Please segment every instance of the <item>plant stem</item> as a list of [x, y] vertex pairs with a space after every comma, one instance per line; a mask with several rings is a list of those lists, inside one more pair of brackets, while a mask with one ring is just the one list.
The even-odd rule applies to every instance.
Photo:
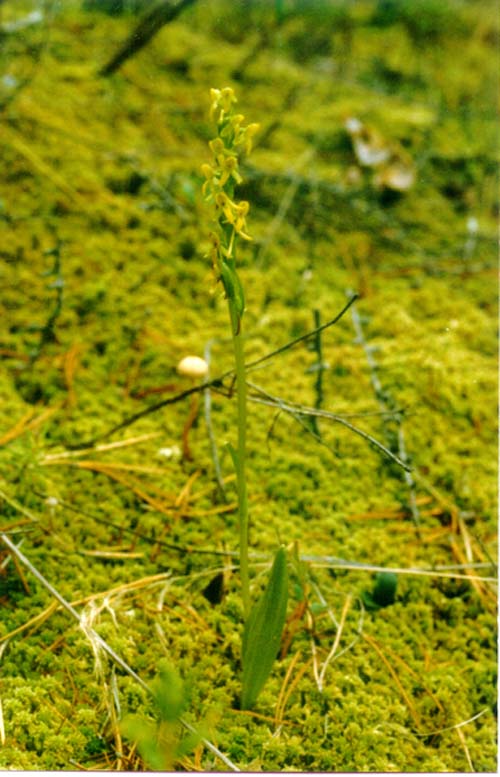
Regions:
[[241, 319], [231, 299], [229, 299], [229, 309], [231, 321], [236, 377], [237, 407], [238, 441], [236, 463], [239, 527], [240, 574], [241, 578], [244, 615], [246, 621], [250, 610], [250, 594], [248, 560], [248, 506], [245, 469], [246, 449], [246, 378], [241, 326]]

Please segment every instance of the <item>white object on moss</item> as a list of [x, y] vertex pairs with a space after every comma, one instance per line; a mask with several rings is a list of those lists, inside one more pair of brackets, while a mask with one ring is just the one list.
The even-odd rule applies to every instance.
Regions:
[[208, 364], [204, 359], [197, 356], [190, 355], [183, 358], [177, 366], [177, 372], [181, 375], [189, 377], [193, 379], [205, 377], [208, 373]]

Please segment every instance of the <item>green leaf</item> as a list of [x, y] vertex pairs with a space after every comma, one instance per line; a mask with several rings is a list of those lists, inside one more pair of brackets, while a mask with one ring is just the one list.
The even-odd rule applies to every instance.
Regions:
[[138, 715], [128, 715], [122, 721], [120, 727], [123, 734], [128, 738], [136, 742], [140, 754], [147, 767], [157, 771], [163, 770], [168, 763], [166, 756], [159, 744], [158, 739], [158, 732], [157, 725], [150, 721], [147, 721]]
[[158, 709], [160, 720], [163, 721], [174, 722], [178, 720], [186, 705], [186, 697], [182, 680], [175, 670], [168, 665], [164, 660], [159, 665], [158, 676], [152, 684], [152, 689]]
[[288, 578], [286, 549], [282, 546], [276, 553], [266, 589], [251, 611], [244, 628], [242, 648], [242, 662], [243, 666], [241, 708], [248, 709], [253, 706], [269, 675], [278, 652], [285, 621], [288, 596]]
[[224, 287], [225, 293], [236, 314], [238, 322], [238, 331], [239, 329], [239, 323], [243, 314], [245, 306], [245, 301], [243, 288], [238, 275], [233, 265], [228, 263], [227, 261], [223, 261], [221, 267], [221, 280]]
[[395, 599], [398, 579], [396, 574], [389, 572], [380, 572], [375, 575], [375, 584], [372, 593], [373, 599], [380, 607], [384, 607], [394, 603]]
[[380, 572], [375, 575], [375, 583], [371, 592], [363, 591], [361, 595], [362, 600], [365, 607], [368, 611], [376, 611], [381, 608], [391, 605], [395, 602], [397, 583], [397, 575], [390, 572]]

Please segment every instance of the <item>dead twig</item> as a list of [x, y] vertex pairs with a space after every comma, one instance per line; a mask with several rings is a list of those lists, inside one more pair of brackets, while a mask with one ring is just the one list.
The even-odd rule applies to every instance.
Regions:
[[196, 0], [181, 0], [175, 4], [169, 0], [162, 0], [145, 13], [132, 33], [108, 62], [99, 70], [99, 75], [108, 76], [117, 71], [124, 63], [128, 59], [134, 55], [150, 42], [163, 26], [172, 21], [186, 8]]
[[[209, 388], [219, 389], [223, 387], [225, 378], [234, 378], [234, 370], [230, 370], [217, 377], [183, 391], [143, 410], [127, 418], [104, 433], [88, 441], [77, 443], [66, 443], [67, 450], [78, 450], [82, 448], [92, 448], [97, 443], [107, 439], [119, 431], [133, 424], [139, 420], [169, 405], [175, 404], [198, 392], [202, 392]], [[330, 327], [336, 324], [344, 315], [355, 301], [358, 295], [354, 294], [344, 307], [334, 318], [317, 328], [287, 343], [262, 357], [245, 364], [246, 372], [281, 354]]]
[[[370, 379], [375, 395], [380, 407], [383, 412], [392, 411], [393, 415], [391, 417], [396, 426], [396, 433], [393, 432], [385, 421], [385, 432], [388, 448], [397, 450], [398, 458], [407, 465], [409, 461], [406, 450], [402, 420], [402, 415], [396, 411], [393, 401], [387, 392], [383, 389], [378, 376], [378, 366], [373, 354], [374, 348], [368, 344], [364, 335], [361, 318], [354, 304], [351, 308], [351, 315], [357, 342], [363, 348], [370, 373]], [[418, 534], [420, 523], [420, 515], [417, 504], [416, 491], [416, 484], [411, 472], [410, 466], [404, 466], [404, 479], [408, 488], [409, 498], [409, 511]], [[351, 295], [351, 291], [347, 291], [347, 296]]]
[[[248, 398], [257, 403], [279, 408], [284, 411], [297, 418], [301, 416], [315, 416], [321, 418], [326, 418], [344, 426], [364, 439], [404, 469], [410, 469], [409, 465], [403, 461], [395, 454], [371, 435], [355, 426], [349, 422], [342, 416], [326, 411], [286, 401], [269, 394], [263, 389], [255, 384], [248, 382], [249, 386], [257, 391], [261, 396], [251, 394]], [[309, 427], [308, 430], [318, 441], [323, 442]]]

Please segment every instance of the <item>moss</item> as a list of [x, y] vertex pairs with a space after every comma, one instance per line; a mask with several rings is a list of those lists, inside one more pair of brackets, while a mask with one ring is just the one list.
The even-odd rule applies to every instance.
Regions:
[[[97, 15], [68, 2], [55, 15], [41, 66], [5, 109], [4, 172], [0, 186], [2, 320], [0, 396], [1, 526], [66, 599], [93, 618], [95, 628], [148, 683], [164, 655], [185, 679], [190, 701], [186, 716], [196, 726], [210, 720], [210, 738], [241, 768], [269, 771], [464, 771], [492, 771], [496, 755], [496, 620], [492, 584], [461, 578], [399, 574], [394, 603], [361, 617], [359, 598], [373, 587], [373, 571], [332, 569], [310, 561], [289, 605], [292, 645], [275, 667], [252, 716], [238, 710], [242, 605], [232, 559], [218, 554], [236, 549], [236, 515], [217, 495], [212, 456], [203, 416], [190, 432], [193, 463], [158, 454], [180, 443], [189, 407], [183, 402], [155, 411], [100, 443], [135, 441], [133, 445], [76, 452], [67, 446], [101, 435], [135, 413], [185, 388], [174, 367], [185, 353], [199, 353], [213, 339], [211, 372], [216, 376], [231, 367], [225, 299], [212, 292], [199, 168], [208, 158], [208, 88], [233, 84], [249, 120], [263, 123], [263, 138], [244, 173], [255, 240], [241, 256], [241, 275], [247, 295], [247, 359], [256, 359], [312, 328], [315, 308], [326, 322], [345, 304], [347, 288], [362, 292], [357, 307], [387, 401], [404, 411], [402, 430], [415, 475], [420, 534], [409, 520], [410, 491], [402, 473], [362, 439], [338, 424], [320, 419], [322, 446], [289, 415], [252, 403], [249, 408], [249, 481], [252, 552], [271, 555], [279, 541], [298, 541], [300, 553], [378, 566], [429, 569], [473, 562], [486, 565], [470, 571], [491, 576], [496, 550], [495, 406], [496, 210], [493, 93], [497, 22], [490, 3], [399, 3], [294, 4], [281, 18], [269, 4], [220, 2], [193, 6], [109, 80], [95, 73], [130, 30], [134, 17]], [[29, 590], [0, 547], [0, 639], [19, 628], [2, 653], [2, 697], [6, 743], [0, 750], [0, 768], [51, 770], [116, 766], [116, 744], [109, 720], [111, 666], [105, 659], [99, 676], [89, 640], [64, 611], [48, 612], [52, 596], [25, 571]], [[380, 414], [368, 362], [348, 316], [322, 334], [324, 406], [384, 442], [394, 440], [398, 425]], [[376, 188], [370, 170], [360, 170], [343, 122], [356, 116], [392, 148], [404, 148], [417, 166], [416, 185], [396, 198]], [[248, 374], [252, 381], [285, 400], [314, 405], [317, 354], [304, 342]], [[213, 392], [212, 415], [224, 477], [233, 472], [223, 443], [234, 440], [234, 401]], [[153, 714], [151, 702], [137, 682], [117, 669], [114, 675], [122, 713]], [[321, 668], [338, 631], [321, 602], [323, 596], [338, 624], [348, 595], [352, 596], [336, 656], [326, 669], [321, 692], [314, 678], [311, 639]], [[51, 252], [59, 244], [63, 303], [49, 339], [32, 359], [55, 306]], [[40, 30], [23, 30], [24, 48], [3, 55], [7, 73], [27, 72]], [[223, 600], [213, 605], [201, 593], [210, 580], [223, 572]], [[267, 561], [260, 555], [251, 563], [254, 589], [261, 585]], [[217, 771], [221, 765], [203, 749], [201, 767]], [[277, 725], [279, 693], [294, 684]], [[314, 622], [299, 613], [307, 590]], [[241, 68], [263, 30], [267, 36], [250, 62]], [[191, 755], [181, 768], [201, 768]], [[234, 503], [234, 483], [227, 482], [227, 499]]]

